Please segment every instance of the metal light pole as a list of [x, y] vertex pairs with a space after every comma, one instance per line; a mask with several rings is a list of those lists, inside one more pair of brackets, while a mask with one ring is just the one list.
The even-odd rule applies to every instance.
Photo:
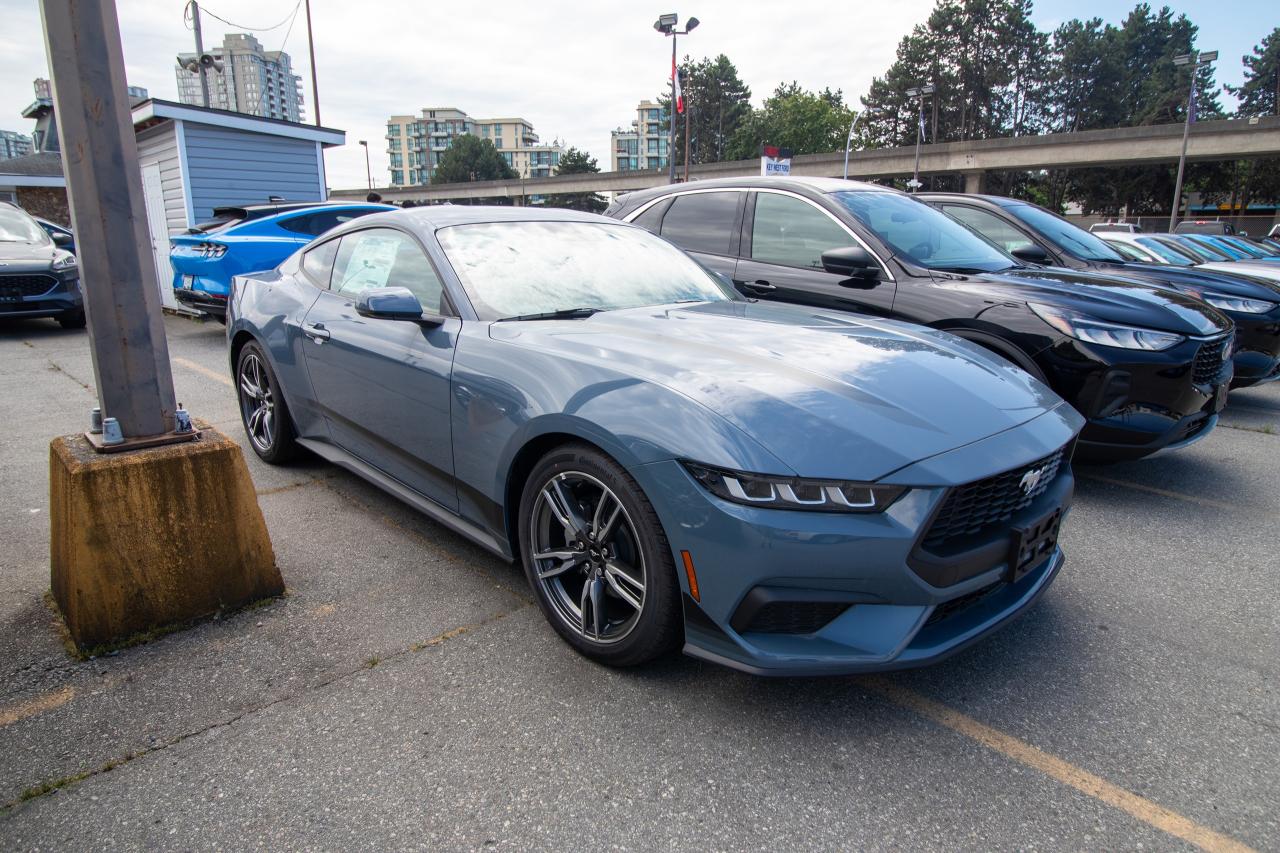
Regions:
[[1173, 232], [1176, 226], [1180, 207], [1190, 124], [1193, 120], [1195, 92], [1198, 70], [1202, 67], [1210, 64], [1218, 58], [1218, 51], [1207, 51], [1194, 54], [1185, 54], [1176, 56], [1173, 61], [1175, 66], [1182, 67], [1188, 65], [1192, 66], [1186, 116], [1184, 122], [1184, 132], [1176, 180], [1168, 231]]
[[373, 185], [371, 175], [370, 157], [368, 143], [366, 140], [359, 140], [359, 145], [363, 147], [366, 158], [366, 165], [368, 185], [368, 189], [373, 190]]
[[857, 125], [861, 117], [862, 113], [858, 112], [855, 116], [850, 126], [847, 137], [846, 143], [843, 172], [843, 178], [848, 180], [848, 167], [851, 147]]
[[199, 74], [202, 92], [202, 105], [207, 108], [211, 106], [209, 90], [205, 66], [199, 59], [204, 55], [200, 14], [198, 3], [192, 0], [191, 5], [196, 52], [196, 61], [199, 66]]
[[654, 29], [672, 39], [672, 58], [671, 99], [669, 107], [669, 138], [668, 143], [669, 183], [675, 183], [675, 137], [677, 40], [677, 35], [687, 35], [699, 25], [700, 21], [695, 16], [689, 19], [684, 30], [677, 30], [678, 17], [677, 13], [668, 13], [660, 16], [654, 24]]
[[926, 95], [933, 95], [937, 88], [932, 84], [914, 87], [907, 90], [907, 96], [918, 100], [917, 137], [915, 151], [915, 160], [913, 177], [908, 185], [914, 194], [922, 185], [919, 179], [919, 168], [921, 148], [923, 133], [923, 100]]
[[175, 433], [175, 396], [154, 261], [151, 251], [137, 147], [128, 101], [121, 38], [114, 0], [41, 0], [40, 5], [71, 211], [85, 287], [84, 295], [97, 393], [103, 415], [117, 420], [125, 441]]

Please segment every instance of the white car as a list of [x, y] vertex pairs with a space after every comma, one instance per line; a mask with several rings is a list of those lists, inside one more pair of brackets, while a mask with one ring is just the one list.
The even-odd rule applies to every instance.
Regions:
[[1280, 283], [1280, 264], [1270, 261], [1225, 259], [1225, 254], [1216, 253], [1199, 243], [1188, 241], [1185, 235], [1157, 234], [1134, 234], [1119, 232], [1106, 234], [1103, 238], [1106, 242], [1127, 258], [1144, 262], [1184, 266], [1237, 274]]

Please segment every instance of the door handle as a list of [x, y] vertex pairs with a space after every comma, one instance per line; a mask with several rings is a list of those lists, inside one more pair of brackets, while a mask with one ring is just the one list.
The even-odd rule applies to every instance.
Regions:
[[323, 323], [303, 323], [301, 328], [304, 335], [317, 343], [322, 343], [330, 339], [330, 332], [326, 330]]
[[758, 280], [744, 284], [749, 290], [765, 292], [777, 290], [777, 287], [766, 280]]

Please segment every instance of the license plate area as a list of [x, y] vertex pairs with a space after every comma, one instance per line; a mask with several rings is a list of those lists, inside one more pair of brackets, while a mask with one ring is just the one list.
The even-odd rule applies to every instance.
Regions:
[[1227, 406], [1229, 391], [1229, 383], [1224, 383], [1215, 389], [1212, 405], [1212, 410], [1215, 415], [1219, 413]]
[[184, 274], [182, 277], [182, 285], [183, 289], [190, 290], [194, 289], [195, 280], [196, 276]]
[[20, 288], [11, 286], [7, 287], [0, 286], [0, 303], [10, 304], [22, 302], [23, 297], [23, 293]]
[[1038, 565], [1051, 554], [1057, 544], [1062, 516], [1062, 510], [1060, 506], [1037, 521], [1030, 524], [1014, 528], [1006, 576], [1006, 580], [1011, 583], [1018, 581], [1029, 571]]

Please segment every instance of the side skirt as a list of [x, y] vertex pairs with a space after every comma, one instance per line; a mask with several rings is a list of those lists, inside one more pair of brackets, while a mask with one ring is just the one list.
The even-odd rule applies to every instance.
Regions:
[[508, 561], [513, 559], [507, 544], [483, 529], [467, 521], [456, 514], [434, 502], [395, 479], [347, 452], [329, 443], [312, 439], [298, 439], [298, 443], [327, 461], [346, 469], [395, 497], [432, 519]]

